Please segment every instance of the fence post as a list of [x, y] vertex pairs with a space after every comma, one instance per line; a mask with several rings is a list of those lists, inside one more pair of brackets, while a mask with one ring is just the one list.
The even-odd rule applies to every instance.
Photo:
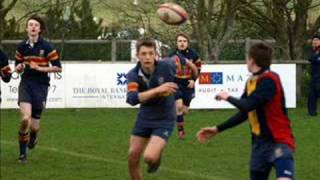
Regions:
[[302, 72], [303, 74], [302, 68], [302, 64], [296, 63], [296, 78], [297, 76], [296, 83], [296, 97], [302, 97], [302, 80], [303, 76]]
[[116, 50], [117, 52], [116, 47], [116, 40], [114, 39], [112, 39], [111, 44], [111, 61], [114, 62], [115, 62], [117, 57], [116, 58], [117, 54]]

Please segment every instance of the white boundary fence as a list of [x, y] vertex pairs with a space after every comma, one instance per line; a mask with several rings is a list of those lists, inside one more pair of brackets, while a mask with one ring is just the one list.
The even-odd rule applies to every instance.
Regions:
[[[63, 73], [50, 74], [51, 80], [51, 84], [48, 97], [47, 108], [118, 108], [131, 107], [125, 102], [126, 96], [126, 73], [136, 65], [132, 63], [112, 63], [78, 62], [74, 63], [70, 62], [63, 62]], [[216, 94], [222, 90], [225, 90], [238, 97], [243, 93], [244, 87], [246, 80], [250, 75], [245, 64], [226, 64], [224, 65], [203, 65], [202, 72], [202, 82], [200, 85], [198, 80], [196, 84], [196, 97], [191, 104], [191, 108], [196, 109], [232, 108], [231, 105], [225, 102], [217, 102], [214, 98]], [[270, 68], [280, 75], [284, 87], [286, 98], [286, 104], [288, 108], [296, 108], [296, 64], [275, 64]], [[18, 108], [17, 104], [18, 86], [20, 79], [19, 75], [14, 72], [12, 80], [9, 84], [1, 82], [2, 96], [2, 101], [1, 108]]]

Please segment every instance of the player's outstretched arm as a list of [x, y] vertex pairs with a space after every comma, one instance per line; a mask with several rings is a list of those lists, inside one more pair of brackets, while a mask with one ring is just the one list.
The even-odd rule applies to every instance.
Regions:
[[162, 85], [152, 89], [142, 92], [138, 94], [138, 98], [140, 102], [145, 102], [153, 98], [157, 97], [171, 94], [176, 92], [177, 88], [178, 88], [176, 84], [172, 82], [168, 82], [163, 84]]
[[199, 74], [198, 69], [195, 64], [190, 61], [191, 60], [186, 60], [186, 64], [192, 71], [194, 79], [196, 79], [197, 78]]
[[198, 74], [200, 74], [202, 65], [202, 61], [199, 57], [197, 60], [193, 62], [197, 68], [198, 72]]
[[240, 111], [249, 112], [263, 105], [267, 102], [273, 99], [273, 98], [275, 94], [276, 86], [274, 81], [270, 78], [263, 78], [259, 83], [256, 90], [248, 96], [245, 95], [245, 92], [240, 99], [231, 96], [225, 91], [220, 92], [216, 97], [217, 100], [223, 100], [227, 101], [239, 109]]
[[30, 68], [33, 69], [34, 69], [41, 72], [46, 72], [50, 73], [55, 72], [61, 72], [62, 70], [62, 68], [57, 66], [43, 67], [42, 67], [37, 64], [33, 62], [30, 62]]
[[189, 82], [188, 87], [189, 88], [194, 88], [195, 84], [195, 82], [199, 74], [197, 67], [192, 62], [188, 60], [186, 60], [186, 64], [192, 71], [192, 77], [194, 77], [187, 82]]
[[127, 98], [126, 102], [130, 104], [131, 105], [136, 105], [142, 102], [145, 102], [151, 99], [156, 97], [168, 95], [172, 93], [176, 92], [177, 88], [178, 88], [176, 84], [171, 82], [169, 82], [162, 84], [162, 85], [152, 89], [142, 92], [138, 92], [139, 86], [140, 85], [136, 82], [130, 80], [130, 77], [129, 79], [127, 97]]

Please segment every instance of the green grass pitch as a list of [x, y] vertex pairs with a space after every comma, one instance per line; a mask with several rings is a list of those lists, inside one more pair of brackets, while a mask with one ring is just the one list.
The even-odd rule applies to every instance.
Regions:
[[[18, 152], [17, 134], [19, 125], [19, 110], [1, 110], [0, 146], [0, 179], [7, 180], [33, 180], [52, 179], [81, 180], [91, 179], [124, 180], [128, 179], [127, 163], [128, 140], [136, 115], [136, 109], [49, 109], [43, 115], [39, 143], [35, 149], [29, 152], [27, 165], [19, 164], [17, 160]], [[179, 140], [174, 132], [165, 150], [161, 167], [157, 173], [150, 175], [146, 173], [146, 168], [143, 164], [145, 179], [156, 180], [203, 180], [207, 179], [220, 180], [248, 180], [248, 165], [250, 150], [250, 134], [247, 122], [233, 129], [220, 134], [206, 145], [202, 145], [196, 142], [195, 135], [199, 128], [210, 125], [214, 125], [227, 119], [236, 110], [192, 110], [186, 118], [187, 139]], [[305, 108], [289, 109], [289, 113], [297, 144], [297, 149], [295, 153], [295, 159], [296, 179], [303, 180], [318, 180], [320, 176], [320, 117], [307, 117]], [[275, 179], [274, 172], [269, 179]]]

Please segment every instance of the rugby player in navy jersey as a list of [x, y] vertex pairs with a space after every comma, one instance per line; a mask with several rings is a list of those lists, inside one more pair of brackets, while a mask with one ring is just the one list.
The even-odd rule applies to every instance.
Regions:
[[317, 116], [317, 100], [320, 99], [320, 35], [314, 35], [312, 38], [312, 50], [310, 54], [309, 60], [311, 67], [309, 88], [308, 99], [307, 108], [308, 106], [308, 112], [310, 116]]
[[[12, 73], [8, 63], [8, 58], [6, 54], [0, 49], [0, 80], [1, 78], [3, 82], [8, 83], [10, 81]], [[1, 87], [0, 89], [0, 106], [1, 104]]]
[[[190, 104], [192, 100], [195, 96], [195, 82], [201, 70], [201, 61], [198, 54], [194, 49], [190, 47], [190, 38], [185, 34], [181, 33], [176, 36], [176, 43], [177, 47], [173, 51], [169, 53], [169, 56], [176, 56], [180, 57], [180, 61], [177, 61], [176, 72], [175, 82], [176, 82], [179, 88], [175, 94], [176, 101], [177, 115], [177, 120], [178, 136], [180, 139], [184, 139], [186, 135], [184, 125], [184, 116], [188, 114]], [[184, 57], [187, 61], [183, 61]]]
[[20, 151], [19, 160], [22, 164], [27, 162], [27, 145], [29, 149], [33, 149], [37, 143], [38, 139], [37, 135], [40, 127], [40, 120], [43, 109], [44, 110], [48, 93], [48, 88], [50, 79], [48, 73], [61, 72], [62, 68], [57, 51], [53, 47], [50, 43], [42, 38], [41, 35], [45, 29], [45, 23], [38, 15], [33, 15], [27, 19], [26, 26], [26, 30], [28, 38], [20, 43], [17, 48], [15, 56], [15, 68], [17, 72], [21, 73], [21, 80], [19, 85], [18, 102], [20, 109], [21, 119], [21, 123], [19, 131], [19, 149]]
[[252, 76], [247, 80], [244, 94], [240, 99], [230, 96], [227, 92], [223, 91], [217, 95], [216, 99], [227, 101], [239, 109], [239, 112], [224, 122], [216, 126], [203, 128], [198, 132], [197, 137], [199, 142], [204, 143], [218, 134], [229, 128], [231, 128], [240, 124], [248, 119], [249, 121], [252, 137], [252, 145], [250, 167], [250, 172], [251, 180], [267, 180], [273, 166], [276, 171], [277, 180], [290, 180], [294, 179], [294, 164], [293, 153], [295, 149], [295, 142], [291, 128], [285, 105], [285, 97], [282, 85], [278, 74], [270, 70], [272, 51], [271, 47], [263, 43], [258, 43], [251, 46], [249, 52], [249, 57], [246, 61], [248, 69]]
[[156, 171], [160, 165], [161, 155], [174, 128], [176, 117], [175, 101], [174, 94], [178, 87], [174, 82], [175, 72], [175, 60], [166, 60], [156, 61], [156, 45], [154, 40], [150, 39], [142, 39], [138, 41], [136, 46], [138, 62], [136, 66], [128, 72], [127, 77], [128, 82], [127, 93], [127, 103], [134, 106], [135, 105], [140, 104], [139, 110], [133, 130], [131, 135], [128, 156], [128, 163], [129, 173], [132, 180], [139, 180], [143, 179], [142, 172], [140, 168], [140, 159], [143, 153], [144, 162], [148, 165], [148, 172], [152, 173]]

